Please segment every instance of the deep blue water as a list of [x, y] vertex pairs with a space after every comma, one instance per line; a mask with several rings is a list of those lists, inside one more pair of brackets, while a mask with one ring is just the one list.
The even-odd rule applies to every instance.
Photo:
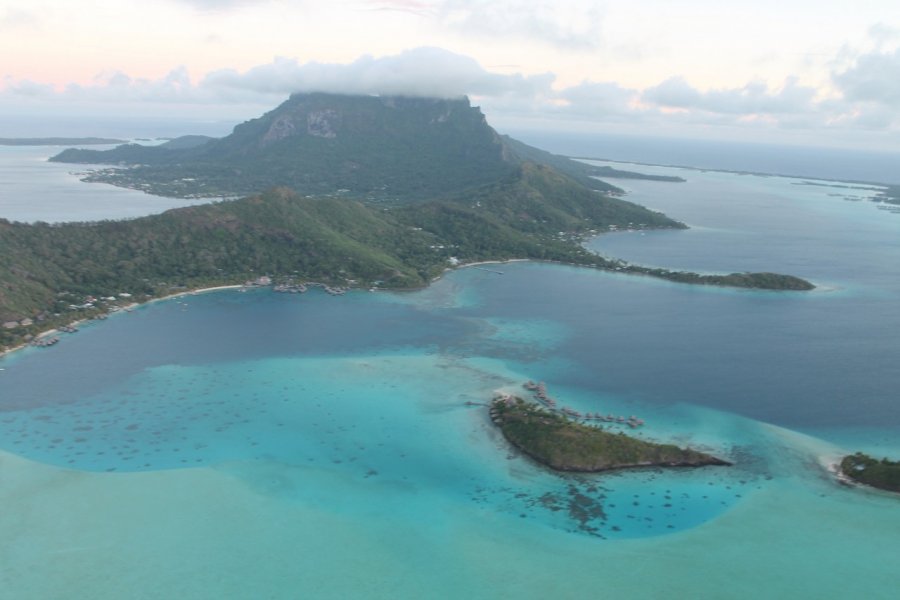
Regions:
[[802, 431], [900, 428], [900, 407], [892, 390], [900, 389], [900, 371], [894, 362], [898, 350], [900, 279], [900, 216], [880, 210], [860, 191], [848, 198], [798, 180], [659, 169], [688, 175], [687, 184], [630, 181], [630, 198], [688, 222], [688, 231], [631, 232], [602, 235], [589, 244], [599, 252], [648, 265], [713, 272], [755, 270], [786, 272], [813, 280], [820, 288], [812, 293], [772, 292], [700, 287], [552, 265], [517, 263], [504, 266], [502, 276], [474, 269], [453, 273], [432, 289], [410, 294], [352, 294], [337, 301], [323, 294], [307, 294], [299, 304], [293, 297], [267, 293], [199, 295], [143, 307], [139, 318], [126, 316], [67, 339], [56, 348], [19, 355], [4, 373], [0, 410], [74, 405], [155, 367], [221, 364], [278, 357], [368, 356], [403, 352], [496, 359], [531, 377], [649, 407], [682, 404], [703, 406]]
[[[690, 230], [606, 234], [589, 243], [598, 252], [649, 265], [704, 271], [770, 270], [808, 277], [820, 287], [810, 294], [701, 287], [556, 265], [518, 262], [496, 266], [502, 275], [475, 269], [456, 270], [420, 292], [293, 295], [229, 290], [162, 300], [90, 325], [51, 348], [26, 350], [0, 359], [0, 448], [54, 469], [9, 470], [26, 484], [0, 489], [8, 504], [0, 529], [11, 532], [9, 555], [30, 565], [12, 580], [18, 590], [40, 588], [55, 577], [25, 577], [47, 561], [84, 572], [59, 549], [99, 565], [105, 552], [97, 544], [97, 518], [109, 539], [138, 526], [144, 560], [127, 560], [113, 579], [127, 586], [166, 581], [150, 574], [170, 554], [182, 569], [212, 568], [218, 581], [232, 572], [235, 549], [276, 548], [253, 556], [241, 581], [272, 597], [340, 594], [348, 563], [379, 587], [377, 595], [423, 596], [409, 577], [393, 577], [372, 559], [415, 564], [419, 575], [453, 597], [546, 597], [560, 589], [573, 596], [595, 587], [655, 598], [676, 588], [691, 596], [847, 597], [850, 589], [867, 597], [890, 597], [896, 582], [888, 558], [900, 552], [895, 499], [837, 486], [818, 463], [822, 456], [861, 449], [886, 456], [900, 453], [900, 372], [895, 361], [900, 345], [900, 217], [867, 200], [872, 192], [807, 186], [801, 180], [645, 167], [653, 172], [681, 174], [686, 184], [628, 181], [629, 198], [689, 223]], [[525, 379], [543, 380], [562, 403], [578, 410], [641, 416], [648, 424], [635, 435], [699, 447], [734, 460], [734, 467], [567, 477], [549, 473], [511, 450], [488, 420], [483, 403], [498, 389], [520, 393]], [[112, 498], [120, 476], [139, 491], [140, 512], [121, 517], [81, 513], [85, 529], [64, 534], [54, 518]], [[189, 503], [200, 510], [180, 528], [177, 545], [153, 545], [154, 535], [176, 519], [159, 498], [182, 497], [193, 483], [199, 487]], [[206, 516], [237, 497], [241, 512]], [[40, 506], [41, 522], [21, 530], [32, 506]], [[270, 577], [274, 556], [290, 557], [290, 565]], [[327, 549], [333, 536], [337, 549], [298, 554], [304, 543]], [[232, 532], [246, 518], [260, 530]], [[492, 564], [516, 578], [478, 570]], [[220, 552], [201, 552], [212, 535]]]

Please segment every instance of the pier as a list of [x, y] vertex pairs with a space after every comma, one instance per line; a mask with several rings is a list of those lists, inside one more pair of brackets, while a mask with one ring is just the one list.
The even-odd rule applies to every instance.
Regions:
[[609, 414], [604, 416], [599, 412], [594, 413], [588, 412], [583, 414], [579, 411], [565, 406], [558, 407], [556, 400], [548, 395], [546, 386], [544, 382], [536, 382], [529, 380], [523, 384], [523, 388], [531, 392], [534, 398], [543, 406], [552, 412], [557, 412], [567, 418], [578, 421], [592, 423], [604, 423], [627, 426], [633, 429], [643, 426], [646, 421], [633, 415], [625, 416]]
[[30, 345], [33, 347], [39, 347], [43, 348], [52, 346], [58, 343], [61, 340], [57, 337], [50, 337], [48, 338], [42, 338], [31, 341]]
[[345, 287], [333, 286], [327, 284], [315, 282], [308, 282], [304, 283], [286, 283], [273, 286], [273, 291], [281, 293], [306, 293], [310, 287], [317, 287], [321, 288], [330, 295], [337, 296], [344, 295], [349, 289]]

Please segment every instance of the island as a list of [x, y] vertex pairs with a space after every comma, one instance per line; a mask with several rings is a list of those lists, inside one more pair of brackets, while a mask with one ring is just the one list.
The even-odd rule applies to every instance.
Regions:
[[767, 272], [753, 272], [733, 273], [725, 275], [713, 274], [701, 274], [685, 271], [675, 271], [659, 268], [653, 268], [623, 263], [613, 268], [614, 270], [626, 273], [646, 275], [680, 283], [754, 289], [760, 289], [774, 291], [809, 291], [815, 289], [815, 285], [804, 279], [791, 275]]
[[896, 205], [900, 205], [900, 185], [892, 185], [894, 184], [885, 186], [885, 189], [875, 197], [875, 201]]
[[64, 224], [0, 222], [0, 351], [17, 346], [51, 329], [107, 313], [123, 303], [141, 302], [188, 290], [239, 284], [265, 276], [274, 286], [321, 282], [334, 288], [405, 290], [427, 286], [448, 269], [481, 262], [523, 259], [655, 277], [681, 283], [775, 290], [809, 290], [815, 286], [797, 277], [773, 273], [698, 274], [634, 265], [590, 251], [583, 242], [605, 232], [687, 228], [685, 224], [622, 198], [624, 191], [597, 178], [604, 173], [596, 167], [547, 152], [498, 134], [467, 98], [453, 99], [353, 96], [312, 93], [296, 94], [274, 110], [238, 126], [226, 137], [185, 136], [154, 146], [126, 144], [110, 150], [69, 149], [50, 159], [62, 163], [116, 165], [91, 172], [86, 178], [162, 195], [217, 199], [212, 202], [130, 220]]
[[490, 405], [491, 419], [513, 446], [539, 463], [557, 471], [590, 473], [626, 469], [657, 467], [731, 466], [731, 462], [691, 449], [641, 440], [623, 433], [610, 431], [599, 425], [590, 425], [579, 421], [560, 410], [548, 409], [514, 395], [497, 394]]
[[46, 137], [42, 138], [0, 138], [0, 146], [60, 146], [83, 145], [102, 145], [123, 144], [124, 140], [112, 138], [88, 137]]
[[595, 166], [596, 171], [595, 176], [599, 177], [625, 179], [644, 180], [650, 181], [682, 183], [687, 181], [683, 178], [678, 176], [664, 175], [655, 175], [631, 171], [617, 169], [607, 166]]
[[900, 461], [891, 461], [886, 458], [879, 460], [860, 452], [842, 458], [840, 465], [840, 473], [847, 478], [854, 482], [863, 484], [883, 490], [900, 493]]

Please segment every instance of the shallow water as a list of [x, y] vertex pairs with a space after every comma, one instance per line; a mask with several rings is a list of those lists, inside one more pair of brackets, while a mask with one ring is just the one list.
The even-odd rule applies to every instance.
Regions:
[[[537, 468], [509, 450], [487, 420], [485, 405], [496, 389], [520, 390], [529, 363], [554, 353], [563, 334], [552, 324], [539, 322], [530, 330], [525, 321], [487, 320], [479, 328], [472, 317], [447, 315], [441, 321], [409, 304], [388, 302], [361, 293], [337, 300], [317, 291], [298, 297], [259, 291], [245, 295], [232, 292], [194, 296], [187, 300], [159, 303], [80, 332], [70, 342], [69, 370], [38, 374], [48, 353], [22, 355], [5, 374], [7, 408], [0, 418], [0, 429], [9, 449], [35, 460], [68, 468], [99, 472], [145, 471], [218, 465], [234, 461], [260, 461], [336, 471], [344, 476], [420, 488], [505, 513], [536, 517], [546, 525], [606, 537], [633, 537], [686, 528], [710, 519], [735, 502], [739, 489], [760, 476], [731, 470], [706, 470], [665, 475], [654, 472], [612, 476], [617, 485], [600, 484], [592, 478], [561, 478]], [[570, 406], [597, 408], [623, 413], [633, 406], [610, 397], [600, 404], [591, 393], [558, 387]], [[264, 331], [250, 336], [238, 322], [257, 327], [263, 319], [277, 319], [282, 337]], [[148, 360], [139, 371], [131, 359], [116, 361], [125, 346]], [[733, 440], [718, 437], [704, 441], [726, 452]], [[97, 386], [89, 365], [103, 365], [103, 387]], [[200, 331], [213, 331], [210, 320], [222, 323], [214, 341]], [[199, 314], [200, 327], [189, 326], [192, 311]], [[482, 357], [469, 355], [474, 347], [484, 350]], [[661, 427], [655, 434], [676, 434]]]
[[[592, 242], [599, 251], [646, 264], [701, 270], [773, 270], [808, 277], [828, 289], [804, 294], [706, 288], [546, 264], [518, 263], [500, 265], [503, 275], [472, 269], [455, 271], [425, 290], [404, 294], [356, 292], [336, 299], [316, 290], [303, 295], [224, 291], [157, 302], [84, 328], [50, 349], [29, 349], [0, 360], [0, 462], [4, 581], [17, 597], [49, 597], [75, 584], [97, 599], [140, 588], [146, 596], [345, 597], [365, 592], [368, 597], [593, 597], [602, 592], [627, 597], [891, 597], [898, 583], [893, 557], [900, 555], [900, 505], [894, 496], [838, 486], [822, 467], [823, 458], [858, 449], [884, 454], [900, 453], [897, 352], [900, 217], [790, 180], [691, 172], [685, 185], [634, 181], [630, 197], [690, 223], [690, 231], [612, 234]], [[484, 404], [496, 389], [516, 391], [526, 379], [545, 380], [553, 395], [576, 410], [640, 416], [648, 423], [637, 435], [699, 447], [734, 460], [735, 467], [572, 476], [552, 475], [511, 450], [489, 422]]]

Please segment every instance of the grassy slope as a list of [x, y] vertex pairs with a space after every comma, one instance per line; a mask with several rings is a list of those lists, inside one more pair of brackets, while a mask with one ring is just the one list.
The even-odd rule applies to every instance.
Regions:
[[452, 199], [383, 209], [344, 198], [307, 198], [280, 188], [248, 199], [177, 209], [163, 214], [126, 221], [55, 225], [0, 224], [0, 250], [6, 259], [0, 266], [0, 320], [33, 316], [43, 310], [54, 310], [58, 292], [67, 291], [82, 295], [110, 295], [121, 292], [154, 294], [169, 286], [241, 281], [262, 273], [292, 275], [341, 283], [350, 278], [366, 283], [381, 280], [396, 287], [420, 286], [442, 270], [451, 256], [467, 261], [509, 258], [533, 258], [585, 263], [597, 258], [572, 241], [558, 239], [558, 231], [579, 232], [638, 219], [660, 226], [679, 224], [628, 202], [604, 198], [545, 167], [524, 165], [514, 178]]
[[[340, 197], [309, 198], [281, 188], [251, 198], [172, 210], [163, 214], [126, 221], [55, 225], [0, 222], [0, 252], [5, 259], [0, 265], [0, 321], [60, 313], [59, 320], [84, 316], [67, 312], [70, 304], [81, 304], [86, 296], [112, 296], [123, 292], [142, 297], [164, 294], [173, 287], [236, 283], [264, 274], [341, 284], [370, 285], [377, 281], [393, 288], [422, 286], [446, 267], [451, 256], [463, 262], [490, 259], [529, 258], [628, 270], [681, 281], [785, 289], [794, 279], [776, 275], [702, 276], [628, 266], [593, 254], [581, 246], [579, 236], [611, 226], [684, 227], [679, 223], [630, 202], [602, 196], [548, 166], [524, 163], [503, 180], [441, 200], [384, 207]], [[34, 325], [31, 330], [0, 331], [0, 346], [6, 346], [42, 326]]]

